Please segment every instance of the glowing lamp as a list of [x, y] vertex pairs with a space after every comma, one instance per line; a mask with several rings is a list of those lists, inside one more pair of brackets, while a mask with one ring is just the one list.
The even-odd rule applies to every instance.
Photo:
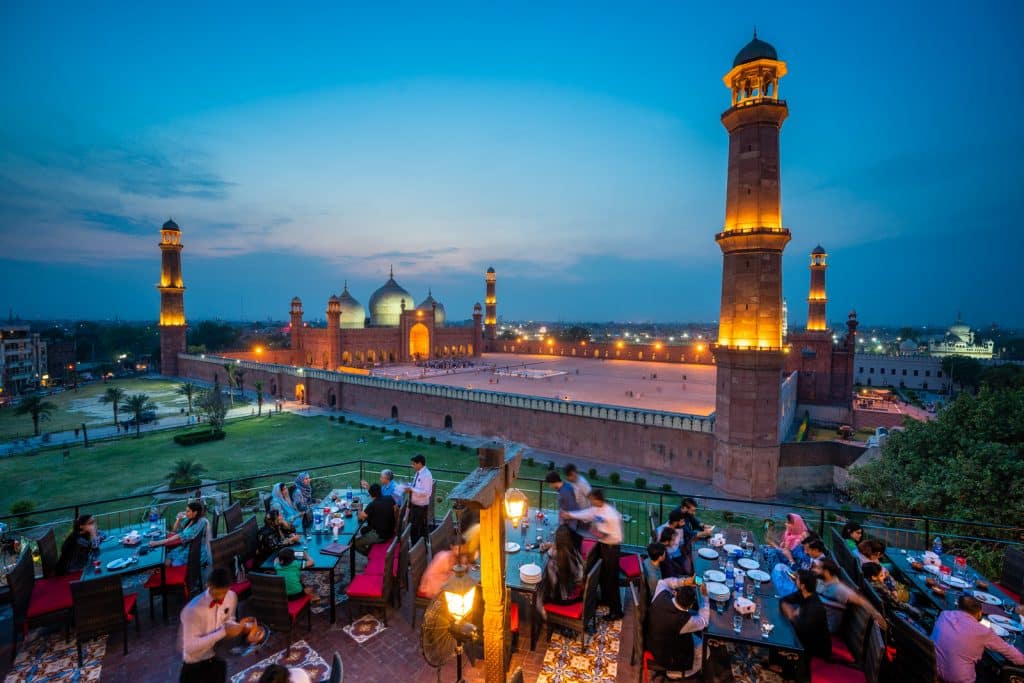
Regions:
[[704, 345], [702, 344], [698, 344], [697, 347], [697, 351], [699, 352], [703, 352], [704, 350]]
[[261, 346], [256, 346], [254, 350], [256, 354], [262, 354], [263, 350], [263, 347]]
[[516, 488], [510, 488], [505, 492], [504, 499], [505, 511], [512, 524], [513, 528], [517, 528], [519, 523], [526, 515], [528, 507], [528, 500], [525, 494], [520, 490]]
[[466, 576], [466, 566], [459, 564], [454, 567], [455, 575], [444, 584], [442, 590], [449, 613], [457, 623], [472, 613], [476, 590], [476, 582]]

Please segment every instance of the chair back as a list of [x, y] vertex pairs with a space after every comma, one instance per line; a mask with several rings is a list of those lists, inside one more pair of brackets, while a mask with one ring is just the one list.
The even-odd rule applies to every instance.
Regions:
[[861, 585], [861, 589], [867, 599], [877, 611], [888, 619], [888, 607], [875, 588], [869, 581], [863, 581]]
[[231, 573], [232, 577], [236, 577], [236, 559], [238, 564], [244, 563], [247, 558], [247, 543], [243, 531], [239, 529], [214, 539], [210, 542], [211, 568], [223, 567]]
[[279, 631], [291, 631], [291, 618], [288, 611], [288, 598], [285, 585], [285, 578], [282, 576], [252, 572], [248, 576], [251, 586], [252, 593], [246, 604], [249, 611], [259, 622]]
[[844, 611], [843, 618], [840, 628], [840, 635], [854, 657], [855, 662], [859, 665], [863, 662], [865, 645], [868, 631], [873, 619], [869, 612], [862, 605], [848, 602]]
[[344, 666], [339, 653], [336, 650], [333, 655], [330, 677], [329, 678], [329, 683], [343, 683], [344, 677]]
[[414, 597], [418, 590], [423, 575], [427, 566], [427, 557], [425, 539], [420, 538], [409, 551], [410, 589]]
[[200, 533], [191, 540], [188, 550], [186, 569], [186, 585], [189, 595], [194, 596], [202, 592], [204, 583], [201, 571], [201, 555], [203, 544], [206, 541], [205, 534]]
[[855, 585], [860, 585], [862, 581], [862, 574], [859, 560], [846, 544], [838, 530], [831, 528], [832, 542], [832, 553], [836, 561], [846, 573], [851, 582]]
[[432, 480], [432, 487], [430, 497], [428, 503], [427, 518], [428, 524], [428, 528], [436, 523], [436, 507], [435, 502], [436, 480]]
[[222, 514], [224, 519], [225, 531], [227, 533], [233, 532], [241, 526], [243, 522], [243, 515], [240, 503], [236, 502], [224, 510]]
[[85, 581], [74, 581], [70, 585], [76, 634], [80, 642], [98, 635], [122, 629], [126, 621], [121, 577], [115, 573]]
[[399, 589], [404, 589], [408, 583], [408, 576], [410, 560], [410, 548], [409, 543], [411, 535], [411, 530], [407, 530], [398, 537], [398, 565], [396, 575]]
[[643, 618], [639, 606], [640, 597], [634, 585], [630, 584], [628, 588], [630, 592], [634, 605], [632, 612], [633, 628], [633, 638], [631, 658], [631, 664], [636, 665], [642, 663], [644, 654], [644, 637]]
[[1004, 550], [1003, 566], [1000, 584], [1004, 587], [1020, 596], [1024, 599], [1024, 549], [1017, 547], [1008, 547]]
[[443, 550], [451, 549], [451, 536], [453, 528], [451, 518], [452, 513], [450, 509], [449, 512], [442, 521], [429, 535], [431, 556], [435, 555]]
[[875, 622], [869, 625], [865, 645], [863, 671], [865, 676], [866, 683], [879, 683], [883, 662], [886, 657], [886, 648], [885, 641], [880, 628]]
[[524, 676], [523, 671], [521, 667], [517, 667], [517, 668], [509, 680], [510, 683], [524, 683]]
[[34, 566], [31, 552], [23, 551], [15, 566], [7, 575], [7, 582], [9, 586], [12, 600], [13, 621], [16, 628], [27, 619], [28, 611], [35, 582]]
[[44, 579], [56, 575], [58, 564], [58, 550], [54, 532], [51, 527], [38, 541], [38, 545], [43, 575]]
[[255, 517], [251, 517], [242, 524], [238, 531], [245, 541], [245, 555], [243, 559], [247, 560], [256, 556], [258, 545], [258, 525]]
[[937, 679], [936, 656], [933, 642], [901, 613], [897, 613], [889, 623], [896, 652], [894, 663], [894, 680], [898, 680], [902, 683], [934, 683]]
[[385, 560], [385, 568], [382, 585], [382, 596], [387, 600], [393, 595], [395, 578], [394, 571], [396, 554], [398, 551], [399, 539], [395, 538], [390, 543], [387, 550]]
[[599, 574], [603, 560], [597, 560], [586, 576], [582, 594], [584, 605], [583, 616], [583, 622], [584, 626], [590, 622], [594, 617], [596, 612], [598, 596]]
[[652, 505], [648, 510], [648, 515], [651, 543], [656, 543], [658, 540], [657, 536], [658, 518]]

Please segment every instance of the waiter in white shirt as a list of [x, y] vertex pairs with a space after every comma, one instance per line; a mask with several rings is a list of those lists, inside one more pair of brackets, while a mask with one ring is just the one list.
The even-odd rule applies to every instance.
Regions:
[[232, 638], [242, 635], [257, 636], [256, 620], [248, 617], [236, 623], [237, 595], [230, 590], [231, 576], [225, 568], [217, 568], [210, 573], [206, 590], [197, 596], [184, 607], [180, 615], [183, 664], [180, 676], [181, 683], [206, 683], [227, 681], [227, 663], [215, 654], [214, 646], [225, 637]]
[[431, 473], [427, 467], [425, 457], [421, 454], [416, 454], [411, 458], [412, 468], [416, 472], [409, 488], [411, 496], [410, 500], [409, 517], [411, 528], [411, 543], [415, 544], [418, 539], [427, 535], [428, 531], [428, 514], [430, 498], [433, 493], [434, 480]]
[[577, 511], [559, 512], [561, 520], [573, 519], [591, 522], [589, 532], [598, 542], [596, 547], [588, 559], [588, 569], [595, 557], [601, 559], [600, 582], [601, 599], [609, 608], [608, 620], [622, 620], [623, 614], [619, 584], [619, 566], [620, 546], [623, 539], [623, 526], [621, 514], [610, 504], [606, 502], [603, 490], [594, 488], [589, 495], [591, 507]]

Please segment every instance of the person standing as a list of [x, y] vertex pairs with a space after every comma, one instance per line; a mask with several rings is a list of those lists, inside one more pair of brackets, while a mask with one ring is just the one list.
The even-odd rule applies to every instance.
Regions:
[[227, 681], [227, 665], [225, 660], [217, 656], [214, 649], [215, 645], [226, 637], [233, 638], [241, 635], [256, 636], [255, 619], [248, 618], [236, 623], [237, 595], [230, 590], [231, 577], [226, 568], [220, 567], [213, 570], [208, 577], [207, 589], [191, 600], [182, 610], [180, 617], [181, 628], [180, 634], [183, 662], [179, 680], [183, 683], [214, 683]]
[[582, 510], [571, 512], [560, 512], [560, 518], [580, 520], [590, 522], [590, 532], [598, 542], [587, 561], [588, 570], [597, 559], [602, 560], [600, 575], [600, 585], [601, 599], [609, 609], [608, 620], [620, 620], [624, 617], [619, 588], [619, 564], [620, 548], [623, 538], [623, 526], [621, 514], [605, 499], [603, 489], [592, 489], [589, 498], [591, 506]]
[[545, 483], [556, 492], [560, 519], [562, 524], [566, 526], [572, 535], [572, 542], [578, 553], [582, 546], [582, 537], [579, 532], [580, 522], [574, 519], [562, 517], [562, 513], [574, 512], [581, 509], [577, 501], [572, 485], [563, 481], [561, 477], [557, 472], [552, 470], [545, 476]]
[[415, 475], [409, 487], [411, 495], [409, 511], [409, 519], [411, 527], [411, 543], [415, 544], [419, 538], [425, 537], [428, 533], [428, 514], [430, 499], [433, 493], [434, 480], [430, 471], [426, 465], [426, 458], [421, 454], [416, 454], [410, 459]]
[[592, 488], [588, 481], [579, 473], [575, 464], [570, 463], [565, 466], [564, 471], [566, 480], [571, 484], [577, 503], [578, 508], [582, 509], [589, 506], [589, 494]]
[[980, 623], [983, 613], [981, 602], [972, 596], [964, 594], [958, 598], [956, 610], [943, 610], [936, 621], [931, 636], [935, 646], [937, 668], [940, 679], [948, 683], [973, 683], [977, 680], [976, 667], [987, 648], [1004, 656], [1013, 665], [1024, 665], [1024, 655], [1016, 648], [1003, 641], [994, 631]]

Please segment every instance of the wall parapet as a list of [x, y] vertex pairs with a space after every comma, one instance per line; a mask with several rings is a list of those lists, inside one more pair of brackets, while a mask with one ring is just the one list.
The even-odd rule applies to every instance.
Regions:
[[708, 416], [633, 408], [611, 405], [465, 388], [381, 377], [365, 376], [326, 370], [238, 359], [208, 354], [195, 354], [179, 353], [178, 359], [210, 364], [222, 368], [225, 363], [233, 363], [245, 369], [293, 376], [297, 378], [312, 379], [443, 398], [508, 407], [526, 409], [686, 431], [713, 433], [714, 416]]

